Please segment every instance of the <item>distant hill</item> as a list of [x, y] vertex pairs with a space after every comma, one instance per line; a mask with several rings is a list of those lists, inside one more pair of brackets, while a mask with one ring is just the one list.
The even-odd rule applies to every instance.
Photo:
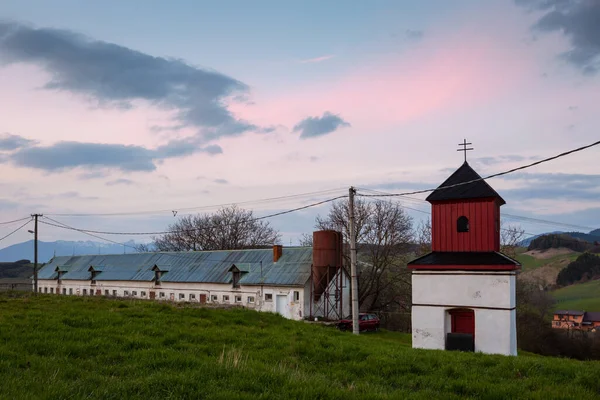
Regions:
[[565, 233], [562, 231], [551, 231], [553, 232], [548, 232], [526, 238], [522, 240], [518, 243], [518, 246], [527, 248], [533, 240], [541, 236], [547, 235], [550, 234], [558, 234]]
[[518, 245], [522, 247], [528, 247], [532, 241], [542, 236], [557, 234], [568, 236], [572, 238], [577, 239], [583, 240], [590, 243], [600, 242], [600, 229], [595, 229], [588, 233], [580, 232], [571, 232], [557, 231], [547, 232], [534, 236], [526, 238], [519, 242]]
[[565, 233], [559, 234], [549, 234], [540, 236], [532, 240], [528, 246], [528, 250], [542, 250], [554, 248], [566, 248], [578, 252], [582, 252], [593, 249], [594, 245], [586, 240], [577, 238]]
[[578, 282], [584, 282], [590, 280], [595, 280], [600, 279], [600, 257], [590, 253], [584, 253], [578, 257], [575, 261], [571, 262], [566, 268], [560, 271], [557, 277], [556, 285], [566, 286]]
[[20, 260], [15, 262], [0, 262], [0, 279], [29, 279], [33, 272], [33, 267], [29, 260]]
[[[43, 263], [48, 261], [56, 254], [57, 256], [74, 255], [120, 254], [127, 253], [135, 253], [133, 248], [120, 245], [89, 241], [62, 241], [46, 242], [38, 241], [38, 262]], [[9, 246], [0, 250], [0, 262], [13, 262], [19, 260], [34, 260], [34, 247], [33, 240], [28, 241]], [[125, 243], [129, 246], [135, 246], [136, 244], [133, 240]]]

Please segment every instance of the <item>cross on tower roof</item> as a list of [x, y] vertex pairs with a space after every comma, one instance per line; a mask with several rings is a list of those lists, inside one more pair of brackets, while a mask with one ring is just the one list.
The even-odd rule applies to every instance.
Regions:
[[463, 151], [464, 153], [464, 159], [466, 163], [466, 157], [467, 151], [474, 150], [473, 148], [470, 148], [466, 147], [473, 144], [469, 142], [468, 141], [467, 143], [465, 138], [463, 141], [464, 142], [457, 145], [464, 147], [460, 149], [457, 149], [457, 151]]

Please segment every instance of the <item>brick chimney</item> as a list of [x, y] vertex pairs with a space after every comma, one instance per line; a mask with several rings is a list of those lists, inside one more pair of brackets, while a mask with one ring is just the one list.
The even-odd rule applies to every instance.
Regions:
[[277, 262], [281, 257], [283, 252], [283, 246], [281, 245], [273, 245], [273, 262]]

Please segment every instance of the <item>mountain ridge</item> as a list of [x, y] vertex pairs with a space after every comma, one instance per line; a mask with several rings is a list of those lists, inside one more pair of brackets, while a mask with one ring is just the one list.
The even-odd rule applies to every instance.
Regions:
[[[59, 256], [82, 255], [113, 254], [135, 253], [136, 242], [132, 240], [125, 242], [124, 245], [91, 241], [71, 241], [60, 240], [50, 242], [38, 241], [38, 263], [44, 263], [50, 260], [54, 255]], [[0, 249], [0, 262], [12, 262], [20, 260], [34, 260], [34, 240], [28, 241], [19, 243]]]

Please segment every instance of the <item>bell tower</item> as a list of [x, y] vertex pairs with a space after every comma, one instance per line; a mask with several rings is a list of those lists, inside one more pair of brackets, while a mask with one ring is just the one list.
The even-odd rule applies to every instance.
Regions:
[[505, 202], [499, 194], [473, 170], [467, 161], [425, 199], [432, 204], [432, 251], [437, 252], [498, 252], [500, 248], [500, 208]]
[[426, 199], [432, 206], [432, 252], [408, 263], [408, 267], [412, 272], [412, 323], [413, 348], [478, 351], [493, 354], [516, 355], [516, 271], [521, 268], [518, 262], [500, 252], [500, 207], [506, 202], [466, 161]]

